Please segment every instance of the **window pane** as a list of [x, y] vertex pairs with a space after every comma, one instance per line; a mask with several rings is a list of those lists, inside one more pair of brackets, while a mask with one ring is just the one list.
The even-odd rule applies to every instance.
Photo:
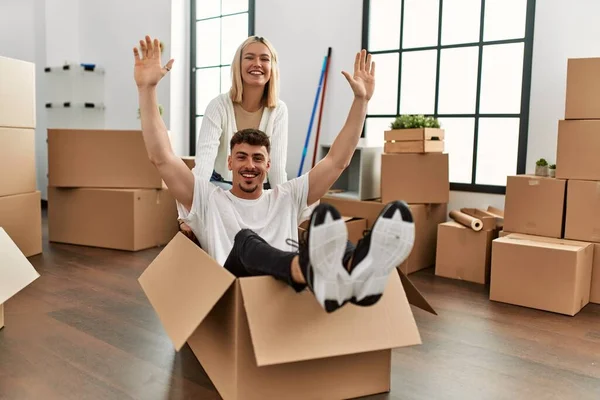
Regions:
[[248, 13], [222, 18], [222, 34], [223, 32], [222, 41], [222, 49], [221, 64], [230, 64], [232, 61], [236, 51], [239, 46], [248, 36]]
[[474, 134], [474, 127], [475, 123], [474, 118], [439, 118], [440, 125], [445, 134], [445, 148], [444, 152], [449, 154], [449, 176], [450, 182], [459, 183], [471, 183], [472, 175], [473, 148]]
[[191, 156], [195, 156], [198, 152], [197, 144], [198, 144], [199, 133], [200, 131], [203, 119], [203, 118], [201, 115], [200, 117], [196, 117], [195, 124], [195, 139], [194, 139], [196, 142], [196, 150], [194, 154], [190, 154]]
[[524, 38], [525, 34], [527, 0], [486, 0], [485, 5], [484, 30], [484, 41]]
[[437, 50], [430, 50], [424, 51], [404, 52], [402, 58], [401, 86], [400, 109], [401, 114], [434, 114], [437, 55]]
[[479, 122], [478, 143], [476, 174], [476, 184], [498, 185], [502, 186], [506, 185], [506, 180], [507, 176], [516, 174], [517, 170], [517, 164], [519, 129], [520, 120], [517, 118], [481, 118]]
[[397, 109], [398, 79], [399, 56], [396, 52], [391, 54], [383, 54], [373, 55], [372, 59], [376, 64], [377, 81], [381, 83], [377, 86], [373, 96], [369, 102], [368, 109], [368, 114], [390, 114], [397, 115]]
[[220, 4], [221, 0], [196, 0], [196, 19], [201, 19], [213, 17], [220, 15]]
[[197, 66], [200, 67], [218, 65], [220, 58], [220, 19], [206, 20], [208, 21], [197, 22], [196, 41], [196, 52]]
[[237, 13], [241, 12], [248, 11], [248, 0], [222, 0], [222, 14], [228, 14]]
[[231, 87], [231, 82], [232, 82], [230, 74], [231, 74], [231, 66], [221, 67], [221, 82], [220, 93], [223, 93], [229, 91]]
[[480, 113], [520, 113], [522, 85], [522, 75], [524, 51], [524, 47], [523, 43], [513, 43], [515, 44], [495, 45], [484, 46], [483, 50], [482, 73], [480, 107]]
[[442, 35], [441, 39], [442, 45], [477, 42], [479, 41], [481, 12], [481, 0], [444, 0], [442, 14]]
[[380, 143], [383, 148], [384, 142], [384, 132], [391, 129], [391, 124], [396, 118], [382, 117], [367, 117], [365, 124], [365, 136], [369, 143]]
[[439, 0], [404, 0], [404, 7], [403, 32], [403, 48], [411, 48], [437, 45], [438, 39], [438, 24], [439, 4]]
[[369, 42], [368, 47], [369, 51], [399, 49], [400, 35], [401, 0], [376, 0], [370, 1], [369, 12]]
[[196, 96], [197, 102], [196, 113], [200, 115], [204, 114], [206, 107], [210, 101], [220, 93], [220, 67], [213, 68], [201, 69], [196, 71]]
[[441, 50], [440, 70], [439, 97], [438, 112], [442, 114], [471, 113], [475, 113], [475, 106], [477, 82], [478, 60], [478, 46], [471, 46], [471, 47], [447, 49]]

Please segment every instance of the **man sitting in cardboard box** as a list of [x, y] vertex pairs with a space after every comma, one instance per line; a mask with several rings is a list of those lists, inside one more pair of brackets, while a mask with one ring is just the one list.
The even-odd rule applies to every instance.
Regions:
[[229, 168], [234, 172], [232, 190], [224, 190], [210, 182], [196, 178], [182, 160], [172, 150], [165, 125], [159, 113], [156, 88], [160, 80], [171, 70], [174, 59], [162, 67], [159, 41], [146, 36], [133, 51], [135, 60], [134, 77], [138, 88], [142, 130], [148, 155], [176, 200], [181, 213], [207, 253], [236, 276], [270, 275], [287, 283], [297, 292], [309, 287], [322, 307], [330, 313], [348, 302], [364, 306], [375, 304], [382, 295], [390, 273], [409, 256], [413, 246], [415, 233], [411, 211], [405, 202], [395, 201], [386, 205], [371, 229], [354, 247], [347, 239], [346, 225], [338, 211], [332, 205], [320, 204], [312, 212], [306, 237], [298, 243], [298, 223], [302, 210], [325, 195], [348, 165], [358, 143], [367, 111], [367, 105], [373, 94], [375, 83], [375, 64], [364, 49], [356, 55], [353, 75], [343, 71], [354, 93], [354, 99], [345, 124], [333, 143], [328, 154], [306, 174], [266, 191], [262, 185], [270, 166], [269, 152], [270, 148], [269, 138], [261, 131], [250, 129], [238, 132], [232, 137], [230, 145]]

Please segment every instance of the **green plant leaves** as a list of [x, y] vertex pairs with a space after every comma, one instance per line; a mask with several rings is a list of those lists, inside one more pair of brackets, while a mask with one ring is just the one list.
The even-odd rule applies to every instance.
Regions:
[[391, 129], [403, 129], [426, 128], [440, 128], [440, 124], [438, 120], [434, 117], [415, 114], [406, 114], [397, 116], [395, 120], [391, 124]]

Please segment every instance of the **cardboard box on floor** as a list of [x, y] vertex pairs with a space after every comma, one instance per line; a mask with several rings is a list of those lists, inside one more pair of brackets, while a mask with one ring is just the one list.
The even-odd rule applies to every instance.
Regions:
[[35, 280], [40, 276], [19, 248], [3, 228], [0, 227], [0, 329], [4, 327], [4, 303]]
[[[308, 290], [298, 293], [284, 283], [268, 276], [236, 278], [179, 232], [138, 279], [177, 351], [187, 342], [223, 399], [272, 399], [351, 398], [390, 391], [391, 348], [421, 344], [421, 340], [406, 294], [416, 295], [431, 309], [406, 278], [393, 273], [381, 301], [371, 307], [360, 307], [349, 304], [331, 314], [326, 313]], [[410, 288], [404, 291], [403, 283]]]
[[0, 226], [4, 229], [26, 257], [28, 257], [42, 253], [42, 229], [41, 206], [41, 193], [37, 191], [30, 193], [0, 197]]
[[415, 154], [383, 154], [381, 163], [381, 200], [383, 204], [395, 200], [402, 200], [408, 203], [449, 203], [449, 154], [439, 153]]
[[[405, 275], [433, 266], [435, 262], [435, 256], [437, 236], [437, 225], [446, 221], [447, 211], [447, 204], [409, 204], [415, 224], [415, 243], [411, 254], [407, 260], [398, 267]], [[331, 204], [343, 215], [353, 216], [366, 219], [367, 221], [367, 229], [371, 229], [375, 221], [383, 209], [385, 204], [378, 201], [359, 201], [335, 198], [333, 197], [323, 197], [320, 202]]]
[[55, 187], [106, 188], [136, 188], [157, 189], [164, 188], [163, 183], [156, 168], [149, 160], [143, 139], [141, 131], [129, 130], [88, 130], [48, 129], [48, 186]]
[[565, 119], [600, 119], [600, 76], [597, 75], [600, 68], [600, 58], [574, 58], [567, 61], [567, 73], [565, 103]]
[[168, 243], [178, 231], [176, 202], [167, 189], [97, 189], [85, 188], [77, 189], [48, 187], [48, 217], [49, 241], [114, 249], [133, 251], [159, 246]]
[[35, 130], [31, 128], [6, 128], [0, 127], [0, 172], [0, 197], [17, 194], [36, 192], [35, 138]]
[[559, 238], [563, 235], [564, 210], [566, 191], [566, 180], [528, 175], [507, 176], [504, 217], [504, 230], [511, 232]]
[[449, 221], [438, 225], [435, 270], [435, 274], [439, 276], [482, 284], [488, 284], [490, 274], [492, 241], [498, 237], [498, 233], [503, 224], [503, 211], [490, 206], [487, 211], [475, 208], [463, 208], [459, 211], [482, 221], [482, 230], [478, 231], [455, 221]]
[[589, 303], [594, 252], [593, 244], [582, 242], [511, 233], [493, 241], [491, 271], [490, 300], [496, 301], [573, 316]]
[[27, 128], [36, 128], [35, 79], [35, 64], [30, 62], [23, 61], [0, 56], [0, 127]]
[[558, 124], [556, 174], [556, 178], [567, 179], [594, 180], [600, 180], [600, 161], [597, 150], [600, 146], [600, 120], [560, 120]]
[[596, 243], [594, 245], [594, 257], [592, 269], [592, 278], [590, 294], [590, 302], [600, 304], [600, 244]]

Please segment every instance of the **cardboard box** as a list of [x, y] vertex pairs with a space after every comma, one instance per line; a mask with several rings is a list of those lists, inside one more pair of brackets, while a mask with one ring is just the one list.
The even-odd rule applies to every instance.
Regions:
[[[366, 219], [362, 218], [352, 217], [343, 216], [344, 221], [346, 222], [346, 226], [348, 234], [348, 239], [355, 245], [364, 235], [365, 230], [367, 230], [367, 223]], [[309, 220], [305, 220], [299, 227], [299, 236], [303, 230], [304, 232], [309, 225]]]
[[320, 202], [333, 205], [342, 215], [351, 216], [365, 219], [367, 223], [367, 229], [371, 229], [375, 221], [383, 209], [385, 205], [378, 201], [373, 200], [365, 201], [347, 199], [325, 196], [321, 198]]
[[517, 234], [512, 234], [493, 240], [492, 253], [490, 300], [574, 316], [589, 302], [594, 249], [593, 244], [561, 239], [543, 238]]
[[425, 141], [406, 141], [386, 142], [384, 145], [384, 152], [389, 154], [408, 153], [443, 153], [444, 149], [444, 141], [436, 140], [427, 140]]
[[582, 121], [568, 120], [560, 120], [558, 126], [557, 147], [556, 178], [567, 179], [590, 180], [600, 180], [600, 161], [597, 150], [600, 146], [600, 120], [588, 120]]
[[567, 191], [566, 214], [564, 238], [568, 239], [595, 242], [600, 242], [600, 201], [600, 182], [591, 181], [568, 180]]
[[592, 279], [590, 295], [590, 302], [600, 304], [600, 244], [595, 243], [594, 246], [594, 257], [592, 269]]
[[391, 348], [421, 344], [421, 340], [407, 297], [397, 274], [392, 274], [383, 296], [378, 303], [370, 307], [360, 307], [349, 304], [331, 314], [325, 312], [307, 289], [299, 294], [284, 283], [269, 276], [236, 278], [179, 232], [138, 279], [177, 351], [187, 342], [223, 399], [272, 399], [351, 398], [390, 391]]
[[41, 193], [38, 191], [30, 193], [0, 197], [0, 226], [4, 229], [26, 257], [28, 257], [42, 253], [42, 231], [41, 208]]
[[69, 189], [48, 187], [48, 217], [49, 241], [56, 242], [132, 251], [136, 251], [167, 244], [178, 231], [176, 203], [168, 190], [146, 189]]
[[0, 227], [0, 330], [4, 325], [4, 309], [3, 304], [12, 297], [35, 280], [40, 276], [19, 248], [4, 229]]
[[30, 193], [36, 191], [35, 137], [35, 129], [5, 128], [0, 127], [0, 171], [4, 172], [0, 176], [0, 197], [17, 194]]
[[576, 58], [567, 60], [567, 71], [565, 105], [565, 119], [600, 119], [600, 78], [597, 73], [600, 69], [600, 58]]
[[434, 140], [443, 141], [445, 137], [445, 133], [444, 129], [438, 128], [413, 128], [411, 129], [395, 129], [384, 131], [384, 141], [387, 142], [410, 141], [423, 141]]
[[35, 64], [30, 62], [23, 61], [0, 56], [0, 127], [29, 128], [36, 128], [36, 107], [35, 100], [36, 96], [35, 87]]
[[188, 167], [192, 171], [195, 166], [195, 157], [193, 156], [185, 156], [181, 157], [184, 162]]
[[566, 180], [527, 175], [507, 176], [504, 217], [504, 230], [511, 232], [558, 238], [562, 238], [563, 230], [564, 214], [566, 191]]
[[408, 203], [449, 203], [449, 173], [448, 154], [436, 153], [429, 153], [425, 154], [383, 154], [381, 170], [381, 200], [383, 204], [395, 200], [402, 200]]
[[48, 174], [49, 186], [56, 187], [105, 188], [136, 188], [159, 189], [164, 187], [157, 169], [149, 160], [143, 139], [142, 131], [48, 129]]
[[499, 235], [496, 229], [476, 231], [452, 220], [438, 225], [435, 273], [438, 276], [483, 284], [489, 283], [492, 241]]
[[415, 242], [411, 253], [408, 259], [398, 267], [402, 272], [407, 275], [420, 270], [434, 266], [436, 258], [437, 233], [438, 225], [447, 220], [447, 204], [409, 204], [415, 225]]

